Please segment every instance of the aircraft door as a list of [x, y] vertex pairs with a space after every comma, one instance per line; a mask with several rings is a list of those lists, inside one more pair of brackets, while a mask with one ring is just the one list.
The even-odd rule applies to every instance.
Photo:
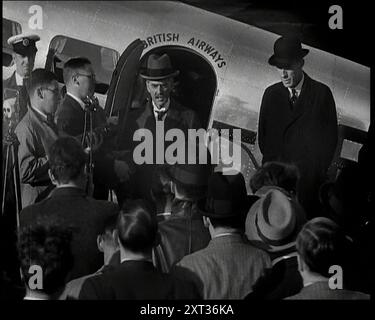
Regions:
[[137, 39], [128, 46], [122, 54], [112, 75], [105, 106], [105, 110], [107, 117], [112, 116], [119, 116], [118, 135], [117, 143], [118, 147], [122, 145], [121, 137], [123, 137], [124, 133], [127, 114], [131, 104], [133, 94], [134, 86], [138, 72], [140, 63], [140, 59], [144, 46], [143, 42], [139, 39]]

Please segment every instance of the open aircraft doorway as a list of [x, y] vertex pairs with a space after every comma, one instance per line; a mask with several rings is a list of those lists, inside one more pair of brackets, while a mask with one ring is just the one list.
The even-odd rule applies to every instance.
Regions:
[[[175, 46], [162, 46], [148, 51], [141, 59], [141, 66], [145, 68], [149, 54], [156, 54], [161, 55], [165, 53], [168, 54], [171, 60], [173, 68], [179, 70], [180, 73], [176, 79], [176, 87], [172, 94], [175, 99], [184, 106], [196, 111], [204, 128], [207, 128], [215, 96], [217, 85], [217, 81], [215, 71], [206, 59], [192, 50], [183, 47]], [[147, 92], [145, 88], [143, 92]]]

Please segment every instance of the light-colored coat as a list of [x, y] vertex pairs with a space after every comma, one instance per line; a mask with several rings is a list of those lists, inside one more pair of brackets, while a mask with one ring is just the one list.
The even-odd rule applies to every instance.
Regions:
[[22, 206], [23, 208], [35, 202], [36, 199], [52, 185], [48, 175], [49, 166], [47, 156], [48, 151], [51, 146], [58, 137], [56, 128], [49, 124], [33, 110], [29, 109], [17, 126], [15, 132], [19, 142], [18, 151], [18, 158], [20, 171]]

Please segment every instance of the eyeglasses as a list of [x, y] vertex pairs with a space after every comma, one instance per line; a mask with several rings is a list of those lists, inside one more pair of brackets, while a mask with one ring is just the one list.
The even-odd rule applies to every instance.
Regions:
[[93, 80], [95, 80], [96, 77], [95, 74], [85, 74], [77, 73], [76, 76], [84, 76], [89, 78]]

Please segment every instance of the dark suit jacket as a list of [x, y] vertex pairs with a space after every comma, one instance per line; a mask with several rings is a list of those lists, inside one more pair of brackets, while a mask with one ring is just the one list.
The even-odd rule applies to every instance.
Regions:
[[[158, 223], [159, 232], [161, 237], [160, 241], [160, 245], [167, 264], [165, 272], [169, 272], [171, 267], [185, 256], [206, 247], [210, 241], [211, 238], [208, 229], [204, 226], [202, 216], [197, 209], [188, 205], [180, 208], [178, 212], [174, 212], [165, 220]], [[160, 253], [156, 252], [156, 261], [158, 262], [157, 266], [161, 268]]]
[[253, 291], [245, 298], [249, 300], [255, 299], [264, 300], [280, 300], [297, 293], [303, 288], [303, 281], [298, 269], [298, 262], [296, 256], [292, 256], [280, 260], [274, 264], [272, 268], [266, 270], [265, 274], [257, 280], [253, 287]]
[[[18, 151], [18, 157], [20, 172], [22, 203], [23, 208], [33, 203], [44, 193], [51, 188], [51, 182], [48, 173], [49, 165], [47, 157], [49, 149], [58, 137], [56, 127], [50, 124], [32, 109], [30, 108], [26, 114], [14, 130], [19, 142]], [[47, 193], [44, 197], [48, 195]]]
[[103, 258], [97, 247], [96, 237], [104, 230], [105, 222], [109, 217], [118, 213], [118, 206], [110, 202], [99, 200], [95, 200], [87, 196], [83, 190], [73, 187], [56, 188], [52, 193], [50, 197], [39, 203], [30, 206], [22, 210], [20, 214], [20, 221], [21, 227], [26, 227], [34, 224], [38, 222], [45, 223], [56, 222], [63, 226], [71, 227], [73, 231], [72, 250], [74, 258], [74, 265], [69, 278], [67, 281], [95, 272], [103, 263]]
[[291, 296], [286, 299], [290, 300], [369, 300], [370, 296], [366, 294], [359, 292], [342, 289], [333, 290], [329, 288], [328, 282], [317, 282], [313, 284], [307, 286], [302, 289], [297, 295]]
[[143, 261], [124, 261], [121, 265], [110, 271], [101, 275], [92, 277], [85, 280], [80, 293], [80, 299], [85, 300], [153, 300], [176, 299], [198, 299], [201, 297], [195, 284], [189, 280], [170, 274], [164, 274], [156, 270], [151, 262]]
[[298, 166], [301, 176], [300, 183], [298, 187], [301, 203], [305, 204], [304, 200], [317, 194], [319, 186], [325, 179], [327, 170], [333, 158], [337, 142], [337, 118], [335, 104], [331, 90], [325, 85], [312, 79], [305, 73], [305, 80], [299, 97], [292, 111], [289, 99], [289, 90], [280, 82], [272, 85], [265, 90], [261, 104], [258, 131], [259, 146], [263, 156], [262, 162], [273, 161], [292, 162]]
[[[153, 111], [152, 102], [148, 101], [140, 108], [129, 109], [126, 122], [122, 124], [122, 132], [119, 137], [118, 144], [120, 149], [133, 151], [141, 142], [133, 139], [134, 132], [139, 129], [147, 129], [151, 131], [153, 139], [153, 164], [144, 164], [140, 165], [133, 163], [136, 172], [131, 181], [134, 197], [138, 197], [145, 198], [152, 202], [150, 194], [153, 174], [157, 166], [156, 161], [156, 149], [162, 152], [164, 159], [165, 151], [171, 142], [164, 142], [164, 150], [156, 141], [156, 120]], [[176, 128], [181, 129], [187, 138], [187, 129], [197, 129], [201, 127], [200, 122], [197, 115], [194, 111], [183, 106], [176, 101], [172, 99], [164, 123], [164, 132]]]
[[237, 234], [213, 238], [207, 247], [184, 257], [177, 265], [187, 269], [196, 274], [203, 285], [203, 299], [242, 299], [253, 289], [251, 289], [256, 280], [263, 274], [266, 268], [271, 266], [270, 258], [266, 252], [254, 247], [243, 240], [242, 236]]
[[[84, 131], [85, 119], [85, 112], [77, 101], [67, 94], [66, 94], [58, 108], [56, 114], [56, 121], [60, 136], [67, 135], [77, 137], [81, 142], [82, 135]], [[116, 177], [113, 168], [114, 157], [112, 155], [108, 140], [106, 138], [102, 145], [94, 154], [94, 162], [95, 166], [94, 171], [94, 184], [100, 184], [104, 183], [107, 185], [111, 185], [116, 181]], [[93, 129], [106, 125], [106, 117], [103, 108], [98, 108], [93, 114]]]

